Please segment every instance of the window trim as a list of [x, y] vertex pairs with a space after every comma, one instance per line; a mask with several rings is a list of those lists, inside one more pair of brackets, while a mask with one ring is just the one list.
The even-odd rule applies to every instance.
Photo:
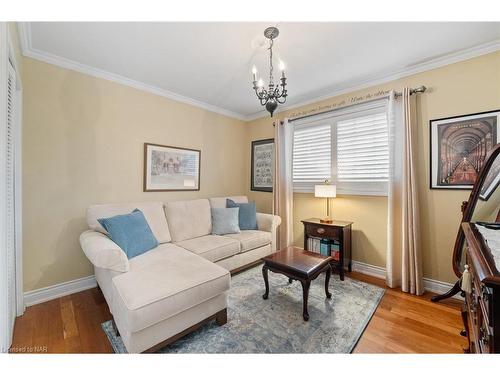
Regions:
[[[331, 181], [337, 185], [337, 194], [342, 195], [388, 196], [388, 182], [384, 181], [362, 182], [345, 182], [339, 183], [337, 179], [337, 123], [342, 120], [346, 120], [357, 117], [363, 114], [367, 115], [384, 112], [388, 115], [388, 97], [374, 100], [367, 103], [363, 103], [352, 105], [347, 108], [343, 108], [312, 116], [296, 120], [289, 120], [289, 123], [294, 127], [293, 131], [306, 127], [320, 125], [321, 123], [330, 122], [332, 139], [331, 146]], [[293, 193], [314, 193], [314, 186], [309, 183], [299, 182], [293, 182]], [[292, 169], [293, 167], [293, 159], [292, 161]]]

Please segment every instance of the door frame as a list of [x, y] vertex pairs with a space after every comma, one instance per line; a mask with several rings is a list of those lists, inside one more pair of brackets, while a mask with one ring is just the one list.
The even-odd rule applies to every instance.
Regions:
[[7, 37], [9, 45], [9, 58], [16, 73], [16, 102], [15, 125], [15, 166], [14, 170], [15, 190], [15, 243], [16, 251], [15, 255], [16, 267], [16, 315], [19, 316], [23, 315], [25, 310], [23, 286], [23, 266], [22, 257], [23, 253], [22, 240], [22, 124], [23, 102], [23, 87], [20, 72], [19, 74], [20, 61], [17, 61], [15, 51], [13, 45], [9, 29], [7, 26]]
[[[0, 22], [0, 144], [1, 148], [0, 157], [0, 180], [5, 181], [5, 168], [1, 168], [5, 163], [4, 145], [7, 116], [7, 102], [6, 93], [9, 59], [16, 73], [16, 109], [14, 125], [14, 159], [14, 169], [15, 199], [14, 203], [15, 239], [15, 277], [16, 299], [16, 316], [22, 315], [24, 311], [22, 264], [22, 180], [21, 140], [22, 131], [21, 127], [22, 119], [22, 87], [18, 62], [16, 58], [7, 22]], [[0, 351], [8, 351], [13, 337], [6, 334], [12, 334], [11, 329], [8, 325], [8, 316], [9, 312], [7, 284], [8, 266], [6, 253], [0, 256], [0, 275], [4, 275], [0, 280], [0, 306], [4, 310], [0, 317], [1, 331], [6, 333], [0, 336]], [[4, 242], [6, 238], [6, 225], [4, 216], [0, 214], [0, 242]], [[0, 212], [5, 212], [5, 202], [2, 198], [0, 202]], [[5, 196], [5, 186], [0, 183], [0, 196]]]

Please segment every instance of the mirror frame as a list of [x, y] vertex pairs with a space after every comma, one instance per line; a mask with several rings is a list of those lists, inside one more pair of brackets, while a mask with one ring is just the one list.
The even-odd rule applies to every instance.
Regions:
[[489, 152], [471, 192], [468, 201], [462, 202], [462, 209], [463, 215], [459, 227], [454, 247], [452, 263], [454, 272], [459, 279], [462, 275], [461, 264], [462, 252], [465, 239], [461, 224], [464, 222], [469, 222], [472, 217], [472, 215], [479, 197], [480, 191], [484, 181], [492, 165], [496, 158], [500, 153], [500, 143], [493, 147], [493, 149]]

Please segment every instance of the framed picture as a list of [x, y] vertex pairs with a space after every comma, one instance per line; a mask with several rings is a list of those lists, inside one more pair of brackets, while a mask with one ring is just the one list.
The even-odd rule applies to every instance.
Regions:
[[255, 141], [252, 141], [251, 160], [251, 190], [255, 191], [272, 192], [273, 188], [273, 172], [274, 150], [274, 138]]
[[195, 191], [200, 190], [200, 165], [201, 151], [199, 150], [167, 146], [155, 144], [144, 143], [144, 175], [143, 188], [145, 192], [160, 191]]
[[471, 189], [480, 171], [488, 153], [498, 141], [498, 136], [500, 129], [500, 110], [487, 112], [430, 120], [430, 189]]

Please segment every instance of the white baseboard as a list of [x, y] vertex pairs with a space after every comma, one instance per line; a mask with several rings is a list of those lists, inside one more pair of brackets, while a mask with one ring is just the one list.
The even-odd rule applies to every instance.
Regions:
[[[364, 263], [363, 262], [353, 261], [352, 264], [352, 269], [357, 272], [385, 280], [386, 276], [386, 272], [385, 268]], [[449, 291], [453, 286], [453, 284], [432, 279], [424, 278], [423, 281], [424, 288], [426, 291], [435, 293], [439, 294], [443, 294]], [[461, 294], [457, 294], [451, 298], [462, 300]]]
[[68, 295], [92, 288], [97, 286], [96, 278], [92, 275], [86, 277], [66, 282], [43, 288], [27, 292], [24, 293], [24, 302], [25, 306], [30, 306], [51, 300]]
[[386, 271], [384, 267], [377, 266], [357, 261], [352, 261], [352, 270], [357, 272], [385, 280], [386, 276]]

